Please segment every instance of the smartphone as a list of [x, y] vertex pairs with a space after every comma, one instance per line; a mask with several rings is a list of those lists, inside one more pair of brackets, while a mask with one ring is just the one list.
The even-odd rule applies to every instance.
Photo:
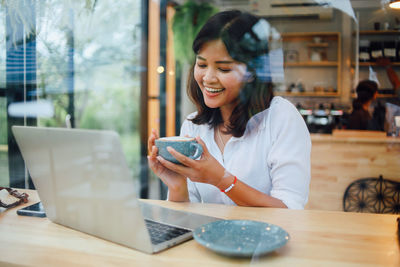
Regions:
[[41, 202], [39, 202], [32, 205], [17, 210], [17, 214], [20, 215], [25, 216], [42, 217], [46, 217], [45, 211]]

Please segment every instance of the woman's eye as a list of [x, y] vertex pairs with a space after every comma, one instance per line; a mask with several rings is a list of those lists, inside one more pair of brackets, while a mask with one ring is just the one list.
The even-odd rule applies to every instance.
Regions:
[[224, 73], [230, 72], [232, 70], [228, 68], [219, 68], [220, 71]]
[[202, 64], [198, 63], [197, 66], [200, 68], [205, 68], [206, 66], [206, 64]]

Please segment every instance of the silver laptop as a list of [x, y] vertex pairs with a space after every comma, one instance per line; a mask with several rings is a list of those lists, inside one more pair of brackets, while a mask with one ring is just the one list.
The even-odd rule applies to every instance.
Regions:
[[12, 130], [45, 210], [48, 218], [53, 222], [114, 242], [148, 253], [155, 253], [192, 238], [192, 230], [201, 225], [219, 219], [187, 212], [178, 211], [144, 203], [136, 198], [135, 182], [130, 173], [117, 133], [110, 131], [84, 130], [60, 128], [48, 128], [13, 126]]

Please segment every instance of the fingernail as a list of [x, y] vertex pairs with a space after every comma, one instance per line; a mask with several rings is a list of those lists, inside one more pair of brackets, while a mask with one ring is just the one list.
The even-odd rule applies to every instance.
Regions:
[[158, 159], [156, 160], [162, 161], [164, 159], [160, 156], [155, 157]]

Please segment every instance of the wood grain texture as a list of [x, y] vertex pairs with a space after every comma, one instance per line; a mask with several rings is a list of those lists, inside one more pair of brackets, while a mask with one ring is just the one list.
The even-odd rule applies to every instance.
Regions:
[[400, 138], [382, 137], [373, 137], [362, 134], [358, 136], [356, 134], [345, 136], [319, 135], [312, 135], [311, 174], [311, 179], [309, 199], [306, 209], [316, 209], [338, 211], [342, 211], [342, 200], [345, 190], [349, 184], [355, 180], [362, 178], [373, 177], [378, 178], [380, 174], [385, 178], [400, 182]]
[[[290, 240], [285, 246], [265, 256], [246, 259], [219, 256], [213, 252], [208, 250], [192, 240], [155, 255], [148, 255], [126, 247], [79, 232], [74, 230], [51, 222], [45, 218], [37, 218], [20, 216], [16, 215], [16, 207], [0, 214], [0, 266], [113, 266], [225, 266], [248, 265], [273, 266], [398, 266], [400, 259], [398, 241], [396, 235], [396, 220], [397, 216], [309, 210], [292, 210], [272, 208], [255, 208], [195, 203], [178, 203], [156, 200], [143, 200], [150, 203], [174, 209], [189, 211], [218, 217], [226, 219], [247, 219], [267, 222], [281, 226], [290, 234]], [[29, 205], [38, 199], [35, 191], [28, 191], [31, 196]]]

